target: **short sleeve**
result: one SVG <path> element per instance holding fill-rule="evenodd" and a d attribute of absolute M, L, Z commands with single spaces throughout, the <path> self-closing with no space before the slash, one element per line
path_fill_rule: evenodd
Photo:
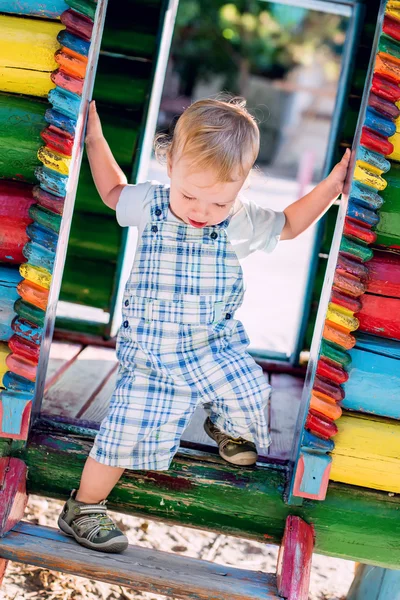
<path fill-rule="evenodd" d="M 239 258 L 243 258 L 257 250 L 259 250 L 269 253 L 273 251 L 277 244 L 286 221 L 284 212 L 277 212 L 271 209 L 260 206 L 255 203 L 244 198 L 240 198 L 228 228 L 228 235 L 230 240 L 236 251 Z"/>
<path fill-rule="evenodd" d="M 127 185 L 122 189 L 116 208 L 116 217 L 119 224 L 121 227 L 134 226 L 139 227 L 143 217 L 149 210 L 151 199 L 151 195 L 157 182 L 150 181 L 133 185 Z"/>

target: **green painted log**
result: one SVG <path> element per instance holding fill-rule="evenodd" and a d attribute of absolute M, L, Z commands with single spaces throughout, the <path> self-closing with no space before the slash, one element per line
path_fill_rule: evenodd
<path fill-rule="evenodd" d="M 388 183 L 386 189 L 380 193 L 385 202 L 379 212 L 380 221 L 376 227 L 377 237 L 376 243 L 380 245 L 396 247 L 400 248 L 400 164 L 392 162 L 390 171 L 384 176 Z"/>
<path fill-rule="evenodd" d="M 100 261 L 115 261 L 117 260 L 122 238 L 122 231 L 115 219 L 115 214 L 110 216 L 106 215 L 86 214 L 87 213 L 76 212 L 73 218 L 69 242 L 69 256 Z"/>
<path fill-rule="evenodd" d="M 122 54 L 129 56 L 146 57 L 151 57 L 155 51 L 157 38 L 157 32 L 159 24 L 160 4 L 146 4 L 136 0 L 125 0 L 123 11 L 115 0 L 108 5 L 106 23 L 102 39 L 101 50 Z"/>
<path fill-rule="evenodd" d="M 37 157 L 37 151 L 43 144 L 40 133 L 46 125 L 44 115 L 48 104 L 32 98 L 28 99 L 21 96 L 4 94 L 0 94 L 0 178 L 21 180 L 33 183 L 37 182 L 34 176 L 34 170 L 40 164 Z"/>
<path fill-rule="evenodd" d="M 98 67 L 93 96 L 97 101 L 107 104 L 133 108 L 142 106 L 145 100 L 150 81 L 152 66 L 150 62 L 129 59 L 122 56 L 112 56 L 101 54 L 99 58 Z"/>
<path fill-rule="evenodd" d="M 60 300 L 67 301 L 94 307 L 109 312 L 112 292 L 116 273 L 116 267 L 115 263 L 88 260 L 75 257 L 68 255 L 65 265 L 63 276 Z"/>
<path fill-rule="evenodd" d="M 110 495 L 109 506 L 122 512 L 254 539 L 266 543 L 280 543 L 287 515 L 295 513 L 314 525 L 316 536 L 316 552 L 391 568 L 400 568 L 400 497 L 340 484 L 330 484 L 326 502 L 305 501 L 303 507 L 288 507 L 282 500 L 285 483 L 285 473 L 282 468 L 263 466 L 253 469 L 231 467 L 215 456 L 193 451 L 184 451 L 177 456 L 168 472 L 127 472 Z M 28 492 L 65 499 L 73 487 L 78 486 L 82 469 L 92 441 L 65 433 L 33 430 L 26 448 L 15 453 L 29 466 Z M 9 449 L 8 444 L 2 439 L 0 448 Z"/>

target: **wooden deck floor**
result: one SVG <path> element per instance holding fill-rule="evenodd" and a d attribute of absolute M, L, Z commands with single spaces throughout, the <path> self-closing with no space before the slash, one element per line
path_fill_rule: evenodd
<path fill-rule="evenodd" d="M 106 414 L 108 405 L 115 384 L 117 372 L 117 363 L 114 349 L 101 347 L 54 342 L 51 351 L 44 399 L 41 412 L 47 415 L 90 421 L 99 424 Z M 303 382 L 301 378 L 283 374 L 266 375 L 273 388 L 270 415 L 272 445 L 265 454 L 272 458 L 285 460 L 289 457 L 296 420 L 301 397 Z M 182 439 L 183 443 L 187 442 L 210 446 L 214 445 L 203 429 L 205 414 L 203 407 L 198 407 Z"/>

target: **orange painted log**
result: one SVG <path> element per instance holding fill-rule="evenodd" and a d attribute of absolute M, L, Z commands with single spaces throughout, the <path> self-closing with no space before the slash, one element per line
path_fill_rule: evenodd
<path fill-rule="evenodd" d="M 339 329 L 326 322 L 324 327 L 323 336 L 326 340 L 334 343 L 338 345 L 347 350 L 349 350 L 355 346 L 356 340 L 354 336 L 339 330 Z"/>
<path fill-rule="evenodd" d="M 340 418 L 342 414 L 342 410 L 336 402 L 324 400 L 312 394 L 310 404 L 310 409 L 314 412 L 322 415 L 330 420 L 334 421 Z"/>
<path fill-rule="evenodd" d="M 358 297 L 363 295 L 366 290 L 366 286 L 357 278 L 348 274 L 341 274 L 340 271 L 335 271 L 334 277 L 333 288 L 340 292 L 345 293 L 354 297 Z"/>
<path fill-rule="evenodd" d="M 66 73 L 74 77 L 82 78 L 82 80 L 85 76 L 87 65 L 87 59 L 81 55 L 77 55 L 71 51 L 65 48 L 61 49 L 55 55 L 55 60 Z"/>
<path fill-rule="evenodd" d="M 48 303 L 49 290 L 42 287 L 28 280 L 23 279 L 17 286 L 17 290 L 23 300 L 30 304 L 39 308 L 45 311 Z"/>
<path fill-rule="evenodd" d="M 396 61 L 388 57 L 388 55 L 378 54 L 376 58 L 375 69 L 375 73 L 376 73 L 396 83 L 400 83 L 400 64 Z"/>

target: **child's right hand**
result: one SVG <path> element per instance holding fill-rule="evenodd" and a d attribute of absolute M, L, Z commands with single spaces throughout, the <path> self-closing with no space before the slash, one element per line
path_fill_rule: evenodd
<path fill-rule="evenodd" d="M 101 122 L 96 109 L 96 105 L 94 99 L 90 103 L 88 117 L 86 139 L 86 143 L 90 143 L 99 139 L 103 138 L 103 134 L 102 129 Z"/>

